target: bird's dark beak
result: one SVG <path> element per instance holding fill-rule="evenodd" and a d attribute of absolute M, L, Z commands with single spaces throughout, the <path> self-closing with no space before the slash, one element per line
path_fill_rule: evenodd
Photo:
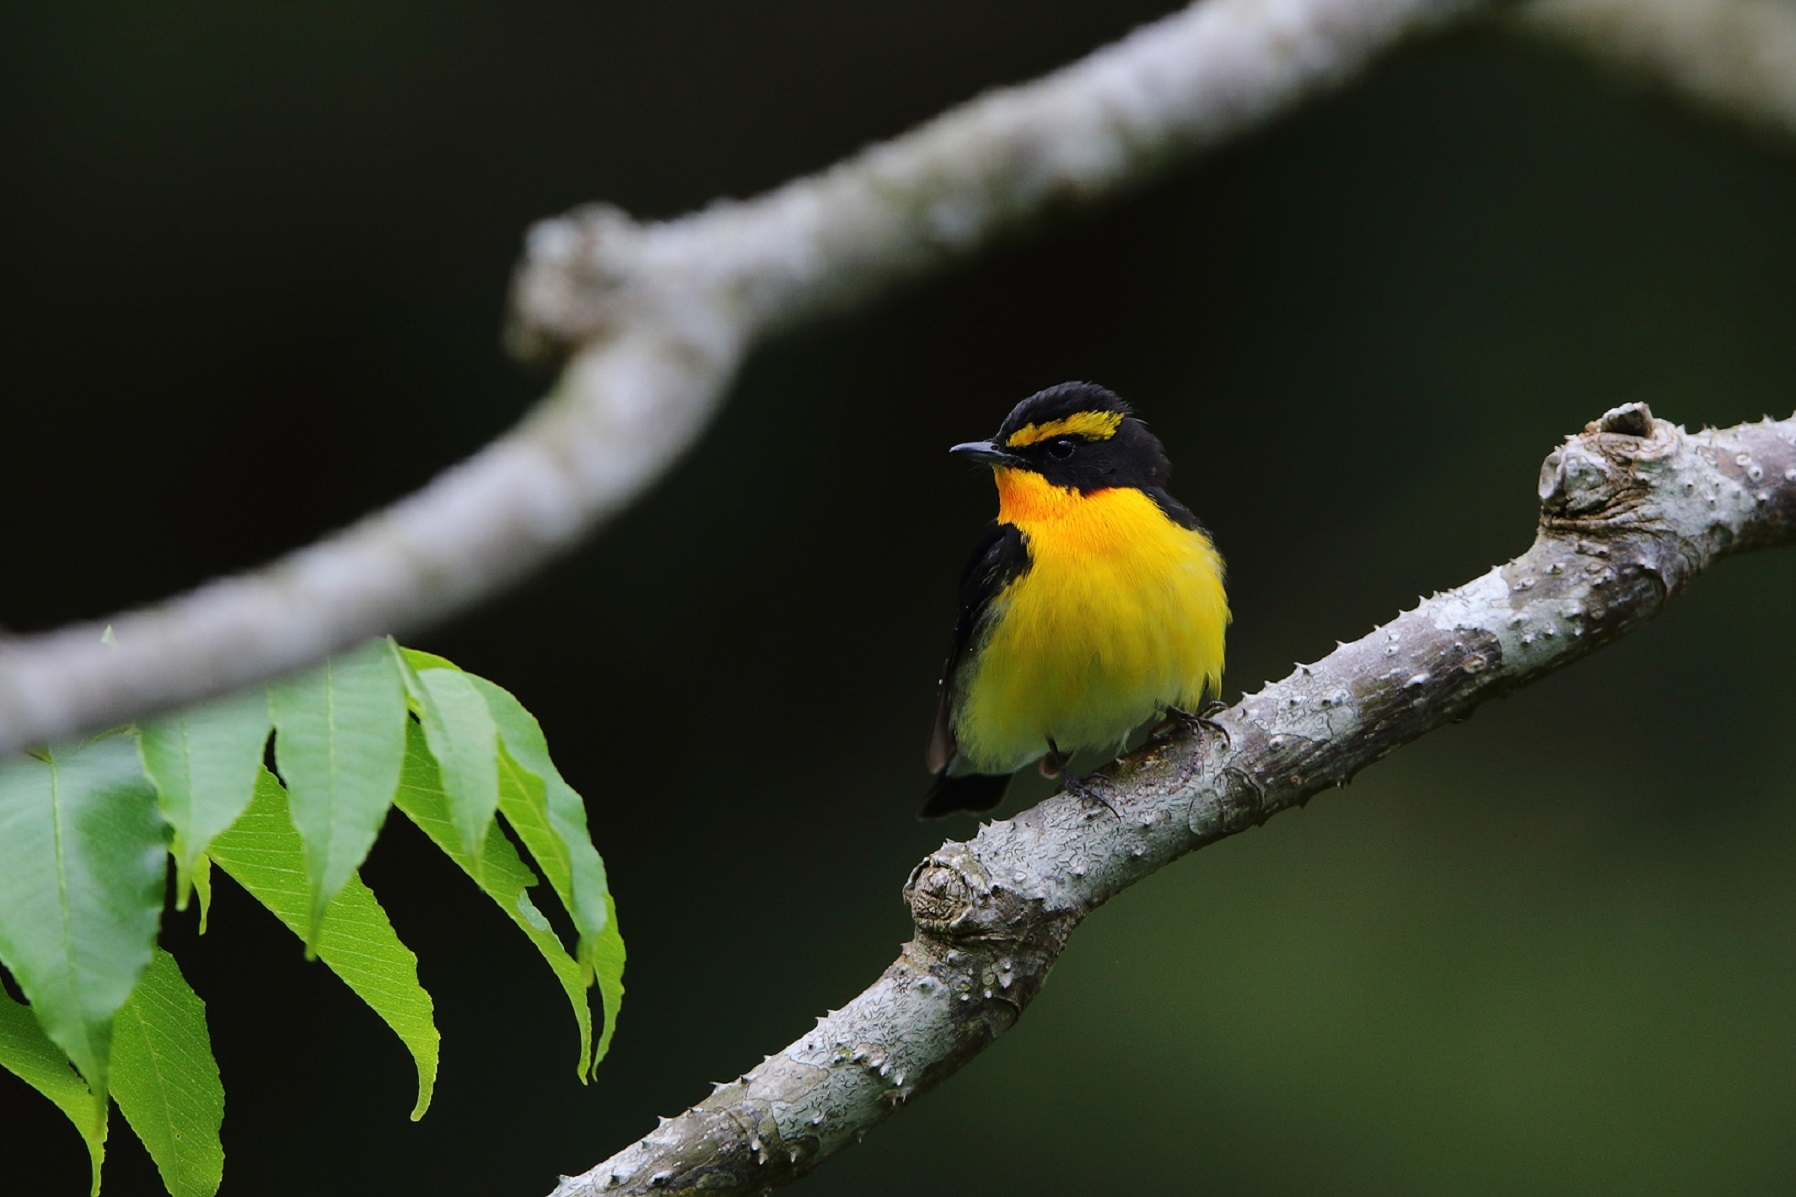
<path fill-rule="evenodd" d="M 994 466 L 1012 466 L 1020 464 L 1021 459 L 990 441 L 979 441 L 958 444 L 951 447 L 949 452 L 973 461 Z"/>

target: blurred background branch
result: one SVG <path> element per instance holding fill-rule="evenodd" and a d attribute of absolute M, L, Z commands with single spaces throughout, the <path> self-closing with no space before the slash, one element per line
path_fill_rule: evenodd
<path fill-rule="evenodd" d="M 980 98 L 892 142 L 746 203 L 724 204 L 667 224 L 640 226 L 612 208 L 590 209 L 534 228 L 516 285 L 509 341 L 522 356 L 570 360 L 553 394 L 513 431 L 391 508 L 266 566 L 109 619 L 0 642 L 0 752 L 105 726 L 264 680 L 379 633 L 408 633 L 469 607 L 558 556 L 641 494 L 700 433 L 724 397 L 744 350 L 757 336 L 878 295 L 1062 209 L 1084 206 L 1143 183 L 1171 162 L 1255 127 L 1305 97 L 1344 80 L 1403 37 L 1481 6 L 1473 0 L 1208 0 L 1147 27 L 1038 82 Z M 1796 121 L 1796 8 L 1776 0 L 1532 0 L 1521 19 L 1649 69 L 1704 100 L 1765 122 Z M 115 626 L 116 646 L 98 643 L 104 624 Z"/>
<path fill-rule="evenodd" d="M 1592 70 L 1608 36 L 1590 21 L 1516 37 L 1519 2 L 1406 45 L 1104 211 L 1061 221 L 1052 240 L 965 257 L 957 241 L 923 256 L 961 264 L 859 313 L 757 343 L 707 437 L 610 520 L 602 539 L 431 632 L 424 645 L 502 679 L 537 710 L 568 776 L 582 781 L 632 937 L 632 1011 L 596 1085 L 575 1091 L 554 1033 L 566 999 L 512 952 L 513 929 L 402 826 L 383 836 L 368 871 L 428 969 L 453 1053 L 431 1118 L 411 1126 L 404 1059 L 293 952 L 266 950 L 238 893 L 220 899 L 204 940 L 185 917 L 164 922 L 228 1057 L 233 1185 L 271 1196 L 329 1190 L 349 1167 L 366 1185 L 528 1191 L 680 1109 L 862 988 L 910 932 L 895 884 L 942 836 L 910 818 L 956 572 L 991 497 L 943 455 L 1039 385 L 1091 377 L 1137 401 L 1181 464 L 1176 492 L 1216 530 L 1237 599 L 1228 685 L 1247 690 L 1523 547 L 1537 515 L 1523 480 L 1566 427 L 1633 398 L 1698 425 L 1787 413 L 1796 365 L 1796 153 L 1690 96 L 1650 62 Z M 475 0 L 321 6 L 92 6 L 25 0 L 0 8 L 0 134 L 10 216 L 0 234 L 0 336 L 9 375 L 0 505 L 10 515 L 2 620 L 21 637 L 241 572 L 378 509 L 504 432 L 542 391 L 495 343 L 519 228 L 596 195 L 621 204 L 619 261 L 655 223 L 729 196 L 765 195 L 994 86 L 1033 79 L 1162 15 L 1171 0 L 1001 0 L 848 7 L 829 0 L 530 6 Z M 1155 876 L 1086 921 L 1027 1020 L 979 1063 L 808 1182 L 853 1197 L 928 1192 L 946 1173 L 987 1194 L 1095 1193 L 1198 1170 L 1214 1195 L 1308 1197 L 1319 1192 L 1766 1193 L 1791 1172 L 1796 821 L 1789 766 L 1796 552 L 1732 560 L 1641 635 L 1401 752 L 1340 796 Z M 41 1192 L 85 1191 L 87 1159 L 35 1094 L 0 1097 L 12 1142 L 43 1146 Z M 617 335 L 665 390 L 717 396 L 701 304 L 690 351 Z M 552 530 L 562 472 L 593 468 L 551 422 L 515 472 Z M 419 623 L 470 600 L 452 570 L 380 599 Z M 155 1168 L 114 1142 L 109 1189 L 150 1191 Z M 435 546 L 447 552 L 496 522 L 477 501 Z M 295 616 L 333 621 L 334 589 Z M 1731 20 L 1748 6 L 1688 4 Z"/>
<path fill-rule="evenodd" d="M 1531 0 L 1516 11 L 1522 26 L 1571 42 L 1620 66 L 1633 69 L 1705 105 L 1786 133 L 1796 132 L 1796 4 L 1786 0 Z"/>
<path fill-rule="evenodd" d="M 524 353 L 573 352 L 555 392 L 514 430 L 393 507 L 259 570 L 214 582 L 146 609 L 0 644 L 0 753 L 102 727 L 269 678 L 379 633 L 409 634 L 475 602 L 560 554 L 642 492 L 698 435 L 720 402 L 747 342 L 767 328 L 793 324 L 954 260 L 1057 209 L 1093 202 L 1141 182 L 1173 158 L 1256 126 L 1310 92 L 1340 82 L 1403 35 L 1473 6 L 1469 0 L 1209 0 L 1154 24 L 1035 84 L 987 96 L 828 171 L 745 204 L 723 205 L 666 225 L 640 227 L 608 209 L 536 227 L 519 281 L 511 342 Z M 116 644 L 100 645 L 103 624 L 115 626 Z"/>

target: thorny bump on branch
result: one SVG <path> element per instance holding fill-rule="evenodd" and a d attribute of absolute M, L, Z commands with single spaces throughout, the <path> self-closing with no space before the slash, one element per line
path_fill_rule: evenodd
<path fill-rule="evenodd" d="M 1219 732 L 1157 740 L 1116 762 L 1101 805 L 1063 794 L 942 848 L 916 867 L 905 889 L 917 933 L 875 984 L 786 1049 L 580 1177 L 565 1178 L 555 1197 L 659 1193 L 750 1194 L 798 1178 L 949 1075 L 1017 1021 L 1082 918 L 1118 892 L 1184 854 L 1253 826 L 1338 785 L 1395 749 L 1497 697 L 1578 659 L 1650 618 L 1709 565 L 1732 553 L 1796 542 L 1796 418 L 1691 434 L 1654 418 L 1643 403 L 1612 409 L 1547 457 L 1540 480 L 1541 522 L 1529 551 L 1463 586 L 1428 598 L 1397 619 L 1211 716 Z"/>

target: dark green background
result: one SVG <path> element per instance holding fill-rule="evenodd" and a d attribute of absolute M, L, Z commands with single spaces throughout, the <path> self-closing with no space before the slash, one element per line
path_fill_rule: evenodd
<path fill-rule="evenodd" d="M 1102 380 L 1136 402 L 1172 450 L 1178 495 L 1206 519 L 1233 568 L 1232 696 L 1527 547 L 1537 464 L 1562 435 L 1628 399 L 1694 427 L 1791 412 L 1796 395 L 1796 146 L 1684 111 L 1557 49 L 1469 30 L 1391 58 L 1364 80 L 1138 196 L 755 355 L 719 422 L 666 483 L 574 557 L 452 626 L 413 639 L 513 688 L 542 718 L 565 774 L 586 793 L 630 945 L 629 999 L 615 1051 L 588 1090 L 572 1081 L 573 1030 L 551 977 L 498 913 L 397 819 L 365 871 L 421 960 L 445 1037 L 436 1107 L 410 1125 L 410 1066 L 389 1033 L 260 910 L 227 886 L 204 941 L 178 916 L 166 932 L 208 1008 L 227 1091 L 225 1194 L 542 1194 L 789 1041 L 876 975 L 908 930 L 897 890 L 914 860 L 972 823 L 917 824 L 922 746 L 961 557 L 994 504 L 988 483 L 942 450 L 990 431 L 1015 399 L 1066 377 Z M 400 3 L 9 3 L 0 15 L 0 345 L 5 389 L 0 508 L 8 534 L 0 624 L 31 630 L 141 602 L 300 544 L 413 487 L 508 425 L 542 387 L 499 352 L 502 293 L 526 223 L 591 198 L 665 216 L 816 168 L 991 85 L 1028 78 L 1157 15 L 1155 3 Z M 1023 1024 L 957 1078 L 806 1182 L 809 1193 L 1769 1193 L 1790 1184 L 1796 1093 L 1795 551 L 1726 563 L 1641 634 L 1392 758 L 1342 793 L 1167 870 L 1090 919 Z M 84 1152 L 49 1104 L 0 1076 L 0 1155 L 8 1192 L 85 1193 Z M 108 1192 L 155 1192 L 149 1162 L 122 1127 L 113 1135 Z"/>

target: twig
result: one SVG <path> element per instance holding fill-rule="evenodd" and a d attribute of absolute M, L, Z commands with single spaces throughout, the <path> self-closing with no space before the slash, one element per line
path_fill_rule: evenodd
<path fill-rule="evenodd" d="M 903 137 L 747 203 L 727 204 L 664 225 L 642 226 L 611 210 L 593 209 L 533 229 L 517 285 L 512 341 L 521 350 L 569 357 L 557 389 L 515 429 L 396 505 L 256 571 L 208 584 L 154 606 L 39 635 L 0 640 L 0 753 L 120 722 L 269 678 L 379 633 L 412 631 L 464 609 L 565 551 L 643 492 L 703 430 L 754 337 L 875 296 L 1067 206 L 1102 200 L 1150 176 L 1166 163 L 1254 127 L 1308 95 L 1339 82 L 1406 34 L 1475 6 L 1478 0 L 1205 0 L 1036 83 L 979 98 Z M 99 644 L 104 624 L 115 625 L 116 647 Z"/>
<path fill-rule="evenodd" d="M 1547 458 L 1541 477 L 1542 516 L 1537 539 L 1527 553 L 1459 588 L 1433 596 L 1380 629 L 1211 716 L 1227 732 L 1156 743 L 1120 761 L 1105 794 L 1121 818 L 1064 794 L 982 830 L 968 843 L 948 843 L 916 868 L 905 888 L 917 933 L 873 986 L 778 1054 L 584 1175 L 564 1180 L 555 1197 L 658 1193 L 751 1194 L 800 1177 L 954 1071 L 1017 1021 L 1082 917 L 1122 890 L 1184 854 L 1250 827 L 1337 785 L 1400 746 L 1589 653 L 1655 615 L 1702 570 L 1731 552 L 1796 543 L 1796 417 L 1689 435 L 1632 404 L 1611 411 Z"/>

